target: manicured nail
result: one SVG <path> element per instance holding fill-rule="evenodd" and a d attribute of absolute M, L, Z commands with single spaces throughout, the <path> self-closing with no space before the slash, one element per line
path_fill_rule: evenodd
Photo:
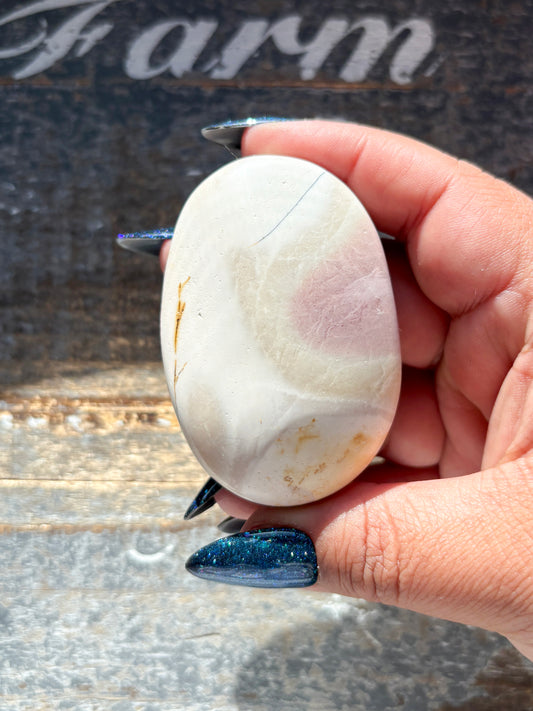
<path fill-rule="evenodd" d="M 234 534 L 240 532 L 246 520 L 229 516 L 218 524 L 217 527 L 221 532 L 229 534 Z"/>
<path fill-rule="evenodd" d="M 164 241 L 172 238 L 173 232 L 173 228 L 160 228 L 151 231 L 119 234 L 117 237 L 117 244 L 122 247 L 131 251 L 144 254 L 151 254 L 157 256 Z"/>
<path fill-rule="evenodd" d="M 304 532 L 290 528 L 268 528 L 238 533 L 213 542 L 192 555 L 186 563 L 186 569 L 194 575 L 207 580 L 251 587 L 270 588 L 285 588 L 306 587 L 316 583 L 318 572 L 316 554 L 312 541 Z"/>
<path fill-rule="evenodd" d="M 206 511 L 214 505 L 215 501 L 215 494 L 222 488 L 221 485 L 212 478 L 209 478 L 200 490 L 188 508 L 184 516 L 184 520 L 189 520 Z"/>
<path fill-rule="evenodd" d="M 232 152 L 235 151 L 240 151 L 241 145 L 242 137 L 246 129 L 257 124 L 272 122 L 280 122 L 290 120 L 285 118 L 265 116 L 254 118 L 249 118 L 241 120 L 232 120 L 208 126 L 201 130 L 202 136 L 208 140 L 223 146 Z"/>

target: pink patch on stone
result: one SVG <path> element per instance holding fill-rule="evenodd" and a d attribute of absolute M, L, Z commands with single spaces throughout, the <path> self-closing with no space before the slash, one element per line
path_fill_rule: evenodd
<path fill-rule="evenodd" d="M 384 257 L 371 245 L 373 255 L 361 254 L 366 245 L 351 245 L 328 258 L 306 277 L 292 298 L 290 310 L 293 325 L 299 335 L 309 346 L 332 355 L 376 357 L 390 354 L 390 332 L 394 325 L 394 304 Z"/>

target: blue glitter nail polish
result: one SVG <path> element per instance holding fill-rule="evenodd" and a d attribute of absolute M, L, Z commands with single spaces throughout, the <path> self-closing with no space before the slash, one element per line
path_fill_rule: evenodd
<path fill-rule="evenodd" d="M 250 117 L 242 120 L 232 120 L 208 126 L 201 130 L 202 136 L 208 140 L 223 146 L 231 152 L 240 150 L 242 138 L 245 130 L 250 127 L 258 124 L 272 122 L 282 122 L 292 120 L 279 117 L 263 116 L 254 118 Z"/>
<path fill-rule="evenodd" d="M 173 228 L 161 228 L 149 231 L 119 234 L 117 237 L 117 244 L 126 249 L 139 253 L 158 255 L 162 244 L 166 240 L 172 238 L 173 232 Z"/>
<path fill-rule="evenodd" d="M 265 588 L 285 588 L 306 587 L 316 583 L 318 572 L 316 554 L 312 541 L 304 532 L 290 528 L 268 528 L 235 534 L 216 541 L 194 553 L 186 563 L 186 569 L 196 576 L 204 579 L 236 585 Z"/>
<path fill-rule="evenodd" d="M 200 490 L 188 508 L 184 516 L 184 520 L 189 520 L 206 511 L 214 505 L 215 501 L 215 494 L 222 488 L 221 485 L 212 478 L 209 478 Z"/>

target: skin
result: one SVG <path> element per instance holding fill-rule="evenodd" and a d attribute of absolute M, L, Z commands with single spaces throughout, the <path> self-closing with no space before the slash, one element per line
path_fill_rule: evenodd
<path fill-rule="evenodd" d="M 475 167 L 410 138 L 354 124 L 308 121 L 260 125 L 247 130 L 243 138 L 243 155 L 270 153 L 304 158 L 322 166 L 343 180 L 361 200 L 379 230 L 394 236 L 396 241 L 386 246 L 400 325 L 404 378 L 398 411 L 382 454 L 387 462 L 371 468 L 342 491 L 318 502 L 295 508 L 261 508 L 222 490 L 216 498 L 228 514 L 247 519 L 245 530 L 269 526 L 295 527 L 308 533 L 316 546 L 320 578 L 314 588 L 392 605 L 500 632 L 533 661 L 533 202 L 526 195 Z M 168 248 L 161 255 L 164 267 Z"/>

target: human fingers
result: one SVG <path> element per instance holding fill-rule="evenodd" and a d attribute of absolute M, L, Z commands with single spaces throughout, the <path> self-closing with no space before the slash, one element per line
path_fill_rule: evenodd
<path fill-rule="evenodd" d="M 401 391 L 396 413 L 385 444 L 380 453 L 387 460 L 406 467 L 427 467 L 437 465 L 440 460 L 445 440 L 445 432 L 440 413 L 435 387 L 434 371 L 403 367 Z"/>
<path fill-rule="evenodd" d="M 436 364 L 441 357 L 448 328 L 449 318 L 446 313 L 430 301 L 420 290 L 406 257 L 404 246 L 392 240 L 385 239 L 383 243 L 388 265 L 397 313 L 402 362 L 409 367 L 424 368 Z"/>
<path fill-rule="evenodd" d="M 171 240 L 169 239 L 163 242 L 159 254 L 159 259 L 161 270 L 164 272 L 168 258 L 169 253 L 171 245 Z"/>
<path fill-rule="evenodd" d="M 471 308 L 507 285 L 514 275 L 523 256 L 523 235 L 531 230 L 531 209 L 526 196 L 505 183 L 485 173 L 476 167 L 408 137 L 351 123 L 319 121 L 297 121 L 257 125 L 245 132 L 242 144 L 243 155 L 262 153 L 285 154 L 306 159 L 321 165 L 346 182 L 363 203 L 378 229 L 406 241 L 411 264 L 418 283 L 431 301 L 450 313 L 455 314 Z M 502 214 L 511 214 L 513 219 L 502 219 Z"/>
<path fill-rule="evenodd" d="M 498 631 L 507 636 L 522 649 L 533 633 L 533 550 L 530 533 L 533 522 L 533 490 L 531 486 L 533 462 L 530 457 L 501 467 L 460 478 L 418 480 L 395 484 L 358 481 L 326 500 L 305 506 L 288 509 L 259 508 L 246 523 L 246 530 L 276 528 L 301 530 L 309 535 L 316 550 L 319 574 L 315 588 L 410 609 L 418 612 Z M 414 476 L 423 477 L 424 473 L 418 469 Z"/>
<path fill-rule="evenodd" d="M 378 458 L 362 473 L 357 478 L 358 484 L 385 484 L 389 485 L 411 481 L 419 481 L 439 478 L 438 469 L 430 467 L 414 467 L 392 466 L 388 464 L 383 464 Z M 258 504 L 245 500 L 226 489 L 222 489 L 215 495 L 215 501 L 226 514 L 241 519 L 249 519 L 254 512 L 262 507 Z M 347 492 L 353 483 L 346 486 Z"/>
<path fill-rule="evenodd" d="M 519 354 L 532 340 L 529 322 L 531 310 L 530 274 L 533 257 L 533 203 L 527 196 L 475 167 L 407 137 L 353 124 L 311 121 L 251 127 L 244 135 L 243 153 L 281 153 L 309 159 L 334 172 L 352 188 L 364 204 L 377 226 L 404 241 L 416 284 L 429 300 L 451 318 L 437 372 L 437 393 L 446 435 L 440 466 L 441 475 L 446 476 L 475 472 L 482 466 L 492 466 L 527 451 L 529 425 L 519 428 L 514 424 L 524 421 L 522 373 L 531 370 L 526 357 Z M 409 342 L 416 344 L 422 332 L 412 320 L 402 332 L 402 349 Z M 520 445 L 509 448 L 515 436 L 520 438 Z M 491 416 L 498 398 L 497 418 Z"/>
<path fill-rule="evenodd" d="M 247 519 L 255 512 L 259 505 L 238 496 L 230 492 L 226 489 L 221 489 L 216 496 L 216 502 L 222 509 L 226 513 L 231 516 L 241 519 Z"/>

